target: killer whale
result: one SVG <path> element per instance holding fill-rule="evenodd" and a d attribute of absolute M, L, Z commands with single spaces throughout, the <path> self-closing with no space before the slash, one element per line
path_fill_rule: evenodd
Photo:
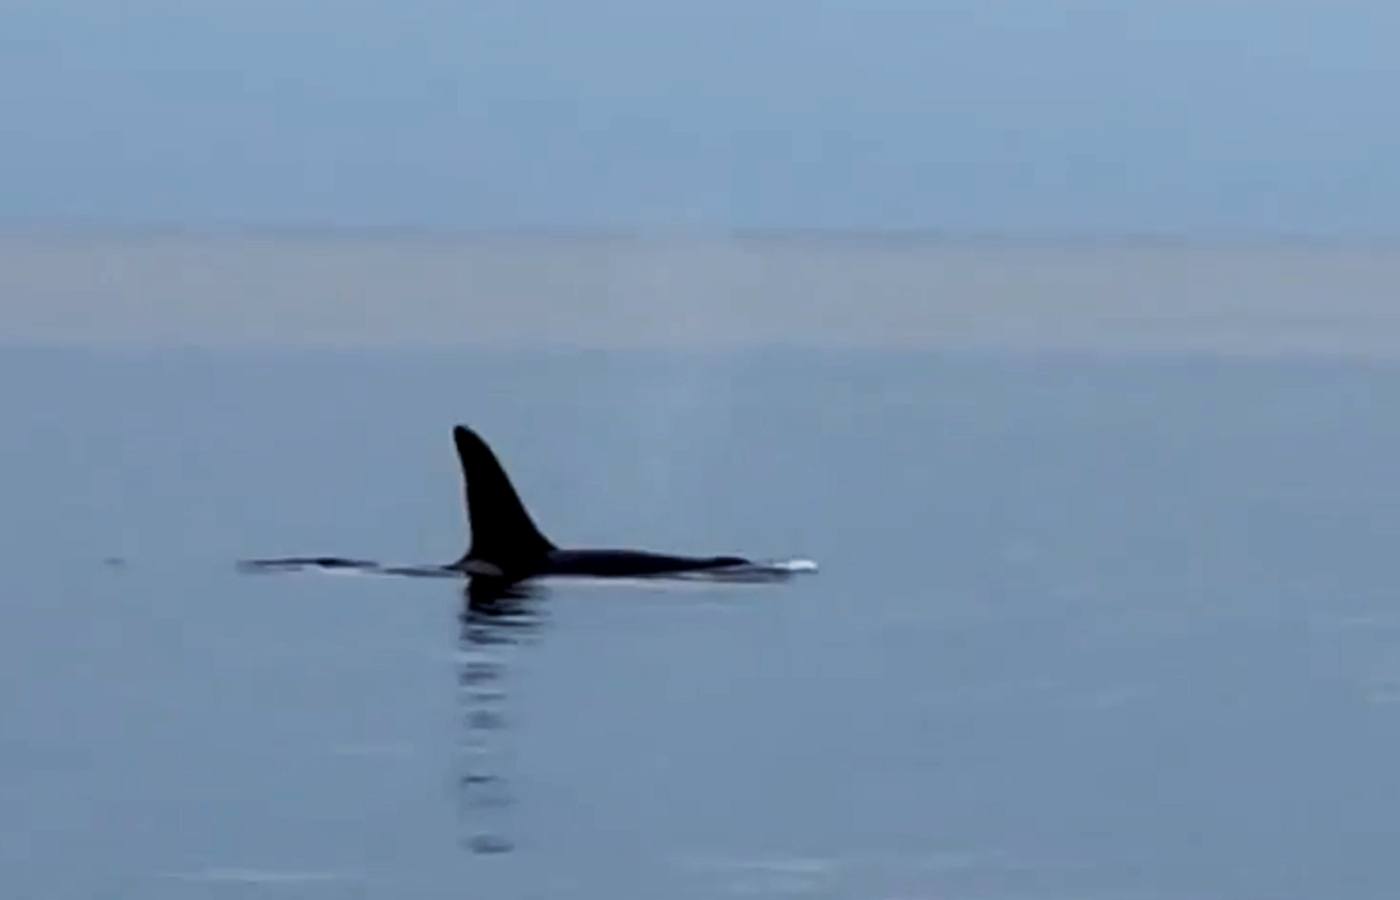
<path fill-rule="evenodd" d="M 693 556 L 633 549 L 587 549 L 561 548 L 545 537 L 533 520 L 493 450 L 476 431 L 459 424 L 452 431 L 462 474 L 470 540 L 466 552 L 452 564 L 389 565 L 367 560 L 335 556 L 303 556 L 242 560 L 238 567 L 253 572 L 316 570 L 327 572 L 382 574 L 422 578 L 467 577 L 475 587 L 489 593 L 535 579 L 553 576 L 598 579 L 676 579 L 710 581 L 757 582 L 782 580 L 798 573 L 816 571 L 816 564 L 808 560 L 757 561 L 737 555 Z"/>
<path fill-rule="evenodd" d="M 452 432 L 462 471 L 471 538 L 467 553 L 450 566 L 471 576 L 508 582 L 548 576 L 576 576 L 602 578 L 635 578 L 737 570 L 757 570 L 764 565 L 740 556 L 690 556 L 631 549 L 563 549 L 548 540 L 535 524 L 494 452 L 480 435 L 463 425 L 456 425 Z"/>

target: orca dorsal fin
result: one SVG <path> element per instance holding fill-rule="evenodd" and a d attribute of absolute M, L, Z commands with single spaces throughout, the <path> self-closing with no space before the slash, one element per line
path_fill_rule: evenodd
<path fill-rule="evenodd" d="M 459 425 L 452 431 L 464 478 L 466 503 L 471 532 L 470 548 L 455 567 L 470 571 L 474 562 L 485 573 L 508 575 L 527 568 L 556 548 L 536 527 L 494 453 L 482 438 L 469 428 Z"/>

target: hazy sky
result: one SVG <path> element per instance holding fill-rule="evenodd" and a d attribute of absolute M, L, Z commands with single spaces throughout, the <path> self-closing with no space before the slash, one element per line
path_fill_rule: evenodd
<path fill-rule="evenodd" d="M 0 0 L 0 223 L 88 224 L 487 227 L 495 226 L 936 228 L 958 230 L 1400 234 L 1399 3 L 1334 0 L 974 0 L 910 2 L 711 0 L 682 4 L 651 0 L 238 0 Z"/>

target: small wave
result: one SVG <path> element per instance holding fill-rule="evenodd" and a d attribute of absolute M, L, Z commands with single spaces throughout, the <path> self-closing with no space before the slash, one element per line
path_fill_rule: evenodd
<path fill-rule="evenodd" d="M 288 557 L 241 560 L 236 565 L 240 571 L 252 573 L 305 572 L 338 575 L 373 575 L 424 578 L 439 578 L 462 579 L 462 572 L 439 565 L 399 564 L 335 557 Z"/>
<path fill-rule="evenodd" d="M 817 562 L 814 560 L 803 558 L 796 558 L 792 559 L 770 563 L 773 567 L 783 569 L 790 572 L 797 573 L 809 572 L 813 573 L 817 572 L 819 568 Z"/>
<path fill-rule="evenodd" d="M 733 582 L 748 583 L 783 580 L 798 574 L 817 572 L 817 564 L 811 559 L 795 558 L 784 560 L 765 560 L 688 572 L 670 573 L 656 577 L 660 579 L 673 579 L 708 582 Z"/>

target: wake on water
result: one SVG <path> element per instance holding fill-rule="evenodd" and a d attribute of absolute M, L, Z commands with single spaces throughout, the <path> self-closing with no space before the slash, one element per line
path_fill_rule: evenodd
<path fill-rule="evenodd" d="M 423 578 L 444 578 L 461 579 L 467 576 L 460 568 L 441 565 L 396 564 L 329 556 L 239 560 L 238 570 L 251 573 L 283 573 L 306 572 L 337 575 L 369 575 Z M 786 580 L 801 573 L 815 573 L 818 569 L 817 563 L 811 559 L 793 558 L 782 560 L 764 560 L 707 569 L 601 579 L 585 579 L 574 576 L 551 576 L 549 580 L 568 582 L 586 581 L 654 583 L 660 581 L 672 581 L 714 583 L 761 583 Z"/>

